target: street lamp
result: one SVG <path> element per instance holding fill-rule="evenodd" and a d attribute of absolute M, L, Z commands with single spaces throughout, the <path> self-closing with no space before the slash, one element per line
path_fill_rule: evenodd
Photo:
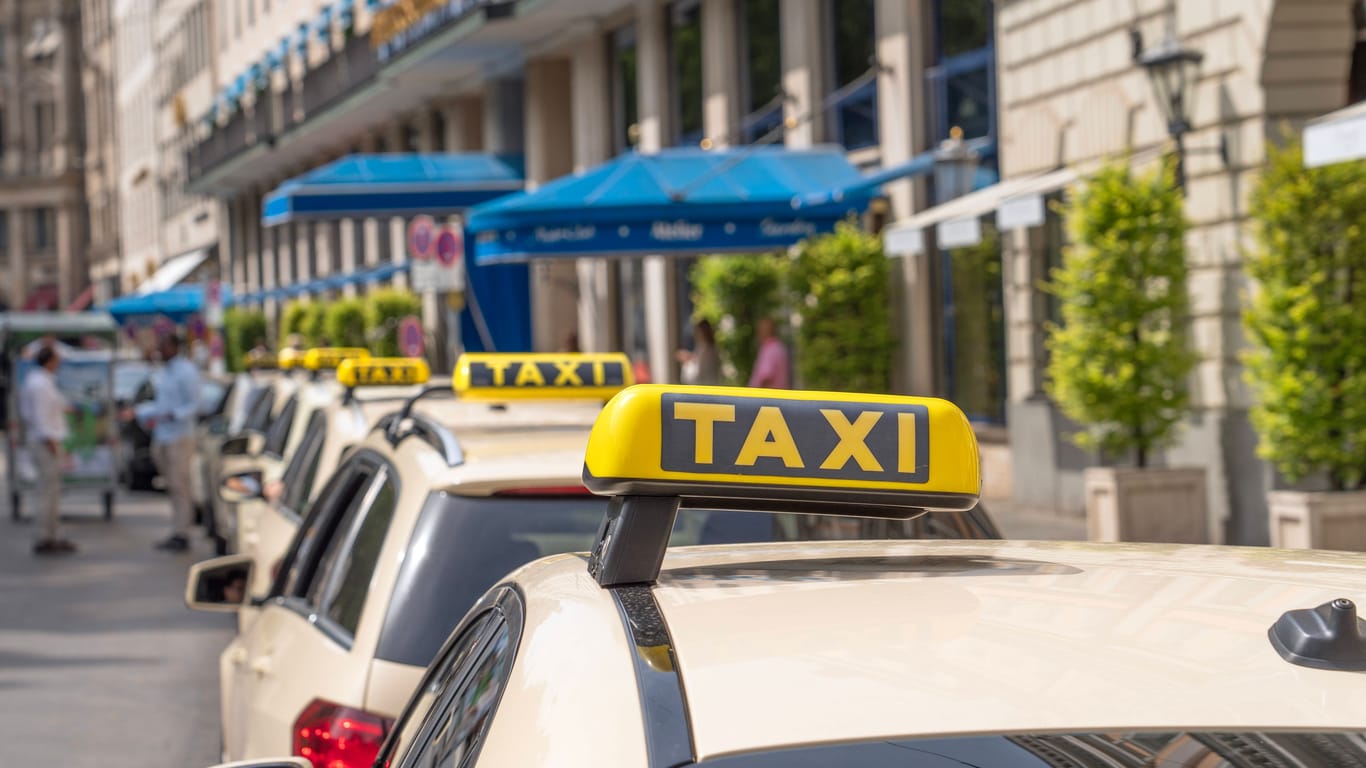
<path fill-rule="evenodd" d="M 1196 79 L 1204 54 L 1182 46 L 1170 31 L 1157 47 L 1143 52 L 1141 38 L 1135 31 L 1135 62 L 1146 70 L 1153 87 L 1156 98 L 1167 122 L 1169 134 L 1174 139 L 1176 150 L 1176 180 L 1179 187 L 1185 187 L 1184 162 L 1184 136 L 1190 129 L 1190 90 Z"/>
<path fill-rule="evenodd" d="M 940 142 L 933 155 L 934 165 L 933 172 L 936 198 L 942 203 L 973 191 L 975 178 L 980 160 L 979 154 L 963 140 L 963 133 L 960 127 L 955 126 L 950 131 L 950 137 Z"/>

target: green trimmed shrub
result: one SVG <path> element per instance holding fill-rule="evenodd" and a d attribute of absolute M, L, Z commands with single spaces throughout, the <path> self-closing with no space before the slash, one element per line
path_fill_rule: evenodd
<path fill-rule="evenodd" d="M 759 320 L 767 316 L 778 320 L 783 301 L 785 259 L 774 255 L 712 255 L 701 259 L 691 268 L 690 276 L 694 291 L 694 320 L 707 319 L 715 329 L 717 348 L 722 364 L 723 379 L 731 385 L 746 385 L 749 379 L 757 352 L 756 327 Z"/>
<path fill-rule="evenodd" d="M 1063 250 L 1063 267 L 1054 270 L 1049 290 L 1059 299 L 1063 323 L 1048 328 L 1048 392 L 1066 415 L 1086 428 L 1073 437 L 1079 447 L 1101 450 L 1103 459 L 1133 453 L 1138 467 L 1146 466 L 1152 451 L 1169 443 L 1188 408 L 1187 379 L 1196 361 L 1187 339 L 1188 307 L 1184 201 L 1169 164 L 1157 172 L 1136 176 L 1124 161 L 1106 166 L 1072 194 L 1065 208 L 1071 244 Z"/>
<path fill-rule="evenodd" d="M 326 336 L 324 325 L 327 309 L 325 304 L 318 300 L 312 300 L 304 303 L 304 309 L 300 325 L 300 333 L 304 336 L 307 347 L 334 346 L 333 340 L 325 338 Z"/>
<path fill-rule="evenodd" d="M 309 312 L 308 305 L 302 301 L 294 301 L 285 305 L 280 315 L 279 344 L 279 350 L 287 349 L 290 337 L 296 334 L 303 336 Z"/>
<path fill-rule="evenodd" d="M 366 335 L 366 306 L 364 301 L 354 298 L 349 298 L 331 302 L 325 305 L 323 324 L 323 331 L 333 346 L 344 347 L 368 347 Z"/>
<path fill-rule="evenodd" d="M 798 373 L 803 387 L 812 389 L 880 393 L 890 389 L 896 343 L 892 330 L 889 272 L 890 268 L 879 237 L 864 231 L 852 222 L 843 222 L 831 233 L 814 237 L 799 245 L 786 273 L 798 321 L 794 330 Z"/>
<path fill-rule="evenodd" d="M 1251 214 L 1255 224 L 1256 251 L 1246 257 L 1246 270 L 1258 285 L 1242 316 L 1251 347 L 1244 353 L 1245 377 L 1257 399 L 1250 418 L 1260 437 L 1258 452 L 1292 482 L 1323 472 L 1336 491 L 1366 487 L 1366 167 L 1357 161 L 1310 169 L 1304 167 L 1302 150 L 1297 141 L 1282 149 L 1271 148 L 1267 165 L 1252 196 Z"/>
<path fill-rule="evenodd" d="M 420 317 L 422 312 L 421 297 L 410 291 L 393 288 L 387 288 L 371 292 L 365 301 L 368 346 L 375 356 L 397 356 L 399 352 L 397 333 L 399 324 L 403 318 L 410 316 Z"/>
<path fill-rule="evenodd" d="M 259 341 L 267 338 L 268 330 L 267 318 L 263 312 L 235 307 L 227 309 L 224 313 L 224 338 L 225 362 L 230 371 L 238 372 L 244 370 L 244 357 Z"/>

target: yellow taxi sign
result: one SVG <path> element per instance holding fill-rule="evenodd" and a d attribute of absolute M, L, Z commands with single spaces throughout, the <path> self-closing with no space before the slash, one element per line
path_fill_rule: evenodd
<path fill-rule="evenodd" d="M 280 363 L 276 355 L 267 352 L 251 351 L 244 356 L 244 365 L 248 370 L 273 369 L 280 367 Z"/>
<path fill-rule="evenodd" d="M 294 349 L 286 349 L 281 351 L 278 357 L 278 367 L 283 370 L 289 370 L 303 367 L 304 355 L 302 351 Z"/>
<path fill-rule="evenodd" d="M 621 392 L 602 410 L 591 432 L 584 469 L 585 486 L 598 494 L 706 498 L 743 498 L 798 502 L 851 502 L 911 508 L 961 511 L 973 508 L 980 490 L 978 444 L 964 413 L 947 401 L 931 398 L 735 388 L 640 385 Z"/>
<path fill-rule="evenodd" d="M 367 359 L 348 359 L 341 362 L 337 369 L 336 376 L 339 383 L 348 388 L 375 386 L 421 385 L 430 379 L 430 369 L 425 360 L 417 358 L 369 358 Z"/>
<path fill-rule="evenodd" d="M 629 359 L 624 354 L 468 353 L 457 360 L 453 385 L 456 392 L 461 398 L 498 400 L 540 398 L 551 399 L 574 398 L 607 400 L 634 381 Z"/>
<path fill-rule="evenodd" d="M 303 357 L 303 367 L 311 371 L 326 369 L 337 369 L 345 360 L 368 360 L 371 356 L 367 349 L 356 347 L 328 347 L 311 349 Z"/>

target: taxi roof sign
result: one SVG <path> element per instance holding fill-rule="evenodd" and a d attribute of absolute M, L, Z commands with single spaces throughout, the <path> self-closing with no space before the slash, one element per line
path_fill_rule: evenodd
<path fill-rule="evenodd" d="M 634 382 L 630 361 L 624 354 L 614 353 L 589 354 L 503 353 L 468 353 L 460 356 L 455 367 L 453 386 L 458 396 L 464 399 L 505 401 L 511 399 L 588 399 L 607 400 Z"/>
<path fill-rule="evenodd" d="M 250 351 L 244 357 L 243 361 L 246 368 L 250 370 L 255 370 L 274 369 L 280 367 L 280 362 L 276 355 L 268 352 L 254 351 Z"/>
<path fill-rule="evenodd" d="M 336 369 L 346 360 L 365 360 L 371 357 L 368 349 L 357 347 L 326 347 L 310 349 L 303 355 L 303 367 L 308 370 L 315 371 L 326 369 Z"/>
<path fill-rule="evenodd" d="M 640 385 L 624 391 L 608 403 L 592 428 L 583 475 L 587 488 L 599 494 L 837 502 L 964 512 L 975 505 L 980 488 L 978 444 L 964 413 L 947 401 L 931 398 L 735 388 Z M 864 516 L 890 516 L 877 510 Z"/>
<path fill-rule="evenodd" d="M 430 369 L 425 360 L 418 358 L 394 357 L 384 358 L 352 359 L 343 360 L 337 368 L 336 376 L 339 383 L 348 388 L 375 386 L 392 386 L 415 385 L 426 383 L 430 377 Z"/>
<path fill-rule="evenodd" d="M 947 401 L 931 398 L 713 387 L 642 385 L 623 390 L 603 408 L 590 434 L 583 474 L 584 486 L 598 494 L 615 496 L 588 562 L 589 572 L 601 586 L 654 582 L 658 575 L 677 512 L 681 505 L 901 519 L 929 510 L 968 511 L 976 504 L 980 488 L 980 464 L 976 436 L 962 411 Z"/>
<path fill-rule="evenodd" d="M 289 370 L 302 367 L 304 359 L 304 353 L 296 349 L 285 349 L 280 352 L 278 356 L 278 367 L 283 370 Z"/>

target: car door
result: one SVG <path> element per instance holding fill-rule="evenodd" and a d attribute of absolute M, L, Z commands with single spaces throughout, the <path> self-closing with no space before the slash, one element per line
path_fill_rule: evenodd
<path fill-rule="evenodd" d="M 245 628 L 224 654 L 232 664 L 224 676 L 223 707 L 223 734 L 226 754 L 234 760 L 248 756 L 261 688 L 276 677 L 278 672 L 274 654 L 283 637 L 299 632 L 306 621 L 297 610 L 318 567 L 322 551 L 335 535 L 344 535 L 346 521 L 365 500 L 374 482 L 377 467 L 376 463 L 357 460 L 342 464 L 319 495 L 319 501 L 296 533 L 268 596 L 261 606 L 255 620 L 245 623 Z"/>

